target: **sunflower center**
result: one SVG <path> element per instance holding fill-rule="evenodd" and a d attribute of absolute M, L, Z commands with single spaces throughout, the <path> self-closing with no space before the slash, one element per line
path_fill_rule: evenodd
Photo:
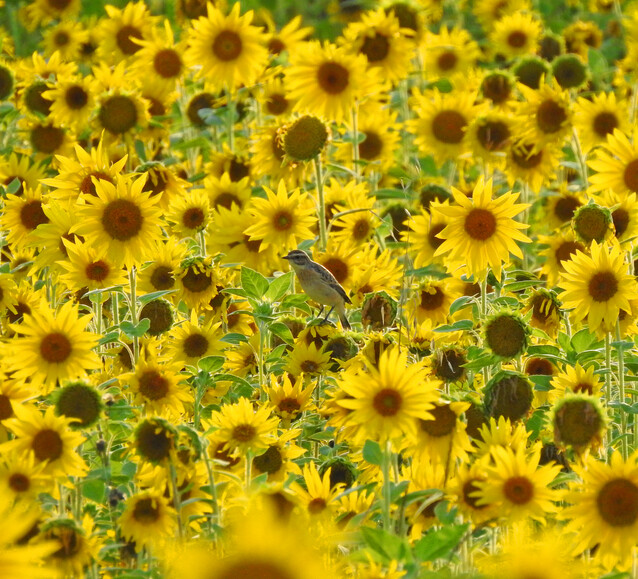
<path fill-rule="evenodd" d="M 489 392 L 489 401 L 486 401 L 486 409 L 489 416 L 497 419 L 502 416 L 507 419 L 513 422 L 523 418 L 530 411 L 533 398 L 533 391 L 530 383 L 525 379 L 516 375 L 512 375 L 502 378 L 493 384 Z"/>
<path fill-rule="evenodd" d="M 11 401 L 5 394 L 0 394 L 0 421 L 4 420 L 14 415 L 12 406 Z"/>
<path fill-rule="evenodd" d="M 54 36 L 53 41 L 54 39 L 54 44 L 58 47 L 64 47 L 69 44 L 70 40 L 70 35 L 65 31 L 58 31 Z"/>
<path fill-rule="evenodd" d="M 564 241 L 555 251 L 555 257 L 558 263 L 562 264 L 563 261 L 570 260 L 572 256 L 576 254 L 577 250 L 583 252 L 585 249 L 583 245 L 579 242 L 575 241 Z"/>
<path fill-rule="evenodd" d="M 50 125 L 38 125 L 32 129 L 30 136 L 31 143 L 35 150 L 42 153 L 49 154 L 55 153 L 62 145 L 64 141 L 65 134 L 63 129 Z"/>
<path fill-rule="evenodd" d="M 277 407 L 280 412 L 291 413 L 296 413 L 300 410 L 301 406 L 299 402 L 296 398 L 284 398 L 278 403 Z"/>
<path fill-rule="evenodd" d="M 261 245 L 261 240 L 250 240 L 249 236 L 244 235 L 243 243 L 247 250 L 252 253 L 259 253 Z"/>
<path fill-rule="evenodd" d="M 214 207 L 220 206 L 230 210 L 232 206 L 235 203 L 238 207 L 242 207 L 242 203 L 238 196 L 233 193 L 229 192 L 223 192 L 216 197 L 214 203 Z"/>
<path fill-rule="evenodd" d="M 115 240 L 124 242 L 138 235 L 142 228 L 143 220 L 143 216 L 141 211 L 137 204 L 127 199 L 117 199 L 109 203 L 104 209 L 101 220 L 102 225 L 107 234 Z"/>
<path fill-rule="evenodd" d="M 284 113 L 288 108 L 289 102 L 284 95 L 280 94 L 276 94 L 272 93 L 269 97 L 266 102 L 266 109 L 268 113 L 274 116 L 278 116 Z"/>
<path fill-rule="evenodd" d="M 623 478 L 619 478 L 607 482 L 602 488 L 598 494 L 597 499 L 597 504 L 600 515 L 608 524 L 614 527 L 626 527 L 634 524 L 638 518 L 638 486 L 631 481 Z"/>
<path fill-rule="evenodd" d="M 352 235 L 354 239 L 359 240 L 365 240 L 370 232 L 370 223 L 365 219 L 360 219 L 356 221 L 356 222 L 352 230 Z"/>
<path fill-rule="evenodd" d="M 80 420 L 74 423 L 73 428 L 81 427 L 85 427 L 94 423 L 99 417 L 102 408 L 100 396 L 97 390 L 90 386 L 82 383 L 77 383 L 64 386 L 56 403 L 56 412 L 60 415 Z"/>
<path fill-rule="evenodd" d="M 318 118 L 310 115 L 305 115 L 297 120 L 287 128 L 283 138 L 283 149 L 292 159 L 304 161 L 312 159 L 319 155 L 324 147 L 328 137 L 328 133 L 326 125 Z"/>
<path fill-rule="evenodd" d="M 522 169 L 533 169 L 537 167 L 541 164 L 543 157 L 543 152 L 540 150 L 534 153 L 534 147 L 529 145 L 522 145 L 524 146 L 515 147 L 512 152 L 512 161 Z"/>
<path fill-rule="evenodd" d="M 32 200 L 23 205 L 20 211 L 20 219 L 23 226 L 28 230 L 32 230 L 42 224 L 50 222 L 43 210 L 41 201 L 37 200 Z"/>
<path fill-rule="evenodd" d="M 103 172 L 92 172 L 85 176 L 82 180 L 80 184 L 79 188 L 82 193 L 87 194 L 94 196 L 97 196 L 97 191 L 93 179 L 94 178 L 99 181 L 100 180 L 104 180 L 110 183 L 114 182 L 111 177 L 111 176 Z"/>
<path fill-rule="evenodd" d="M 516 49 L 521 48 L 525 46 L 528 40 L 528 36 L 524 32 L 519 30 L 515 30 L 508 35 L 507 40 L 507 44 L 511 47 Z"/>
<path fill-rule="evenodd" d="M 334 257 L 322 262 L 322 265 L 332 273 L 336 280 L 341 284 L 345 282 L 348 277 L 349 273 L 349 268 L 347 264 L 342 260 L 336 257 Z"/>
<path fill-rule="evenodd" d="M 212 278 L 204 271 L 199 271 L 191 266 L 182 279 L 182 284 L 189 292 L 196 293 L 203 292 L 210 288 L 212 284 Z"/>
<path fill-rule="evenodd" d="M 283 464 L 283 460 L 280 450 L 275 446 L 270 446 L 266 451 L 266 452 L 258 456 L 253 459 L 253 464 L 260 472 L 272 474 L 278 472 Z"/>
<path fill-rule="evenodd" d="M 189 335 L 184 341 L 182 348 L 187 357 L 202 357 L 207 352 L 209 344 L 208 339 L 202 334 L 197 333 Z"/>
<path fill-rule="evenodd" d="M 159 400 L 167 396 L 169 389 L 169 381 L 157 371 L 149 370 L 143 373 L 139 378 L 139 391 L 144 397 L 150 400 Z"/>
<path fill-rule="evenodd" d="M 370 63 L 375 63 L 380 62 L 386 59 L 389 53 L 390 47 L 390 42 L 386 36 L 375 32 L 374 36 L 367 36 L 364 40 L 360 52 L 365 55 Z"/>
<path fill-rule="evenodd" d="M 249 424 L 241 424 L 234 427 L 232 431 L 232 438 L 240 443 L 245 443 L 249 442 L 254 439 L 257 434 L 255 427 Z"/>
<path fill-rule="evenodd" d="M 425 290 L 420 292 L 420 308 L 429 311 L 435 310 L 439 309 L 442 305 L 444 301 L 445 295 L 443 291 L 439 288 L 435 287 L 433 292 Z"/>
<path fill-rule="evenodd" d="M 607 135 L 612 134 L 614 129 L 618 127 L 618 118 L 614 113 L 606 112 L 601 112 L 595 116 L 592 125 L 594 132 L 602 139 L 606 138 Z"/>
<path fill-rule="evenodd" d="M 111 133 L 117 135 L 123 134 L 131 130 L 136 126 L 138 119 L 138 114 L 136 104 L 130 97 L 123 95 L 115 95 L 110 97 L 103 102 L 98 114 L 99 120 L 102 126 Z"/>
<path fill-rule="evenodd" d="M 14 80 L 12 75 L 8 68 L 0 65 L 0 100 L 5 100 L 12 94 L 14 86 Z"/>
<path fill-rule="evenodd" d="M 620 238 L 627 230 L 630 220 L 630 216 L 627 210 L 621 207 L 612 212 L 612 219 L 615 229 L 616 237 Z"/>
<path fill-rule="evenodd" d="M 116 35 L 116 42 L 119 48 L 124 54 L 129 56 L 134 54 L 141 49 L 141 45 L 134 42 L 133 39 L 142 40 L 143 36 L 139 29 L 131 25 L 123 25 L 118 31 Z"/>
<path fill-rule="evenodd" d="M 308 512 L 313 515 L 318 514 L 322 512 L 327 508 L 327 504 L 324 498 L 318 497 L 311 500 L 308 505 Z"/>
<path fill-rule="evenodd" d="M 316 361 L 312 360 L 304 360 L 300 365 L 300 369 L 305 373 L 315 373 L 319 371 L 319 366 Z"/>
<path fill-rule="evenodd" d="M 454 431 L 457 421 L 457 416 L 448 404 L 443 405 L 437 405 L 429 411 L 435 418 L 428 420 L 419 420 L 421 430 L 434 437 L 443 437 L 449 435 Z"/>
<path fill-rule="evenodd" d="M 486 151 L 497 151 L 502 149 L 510 137 L 511 133 L 508 127 L 504 122 L 498 121 L 490 121 L 479 127 L 477 131 L 477 139 Z"/>
<path fill-rule="evenodd" d="M 342 93 L 349 86 L 349 71 L 343 66 L 337 62 L 329 61 L 322 64 L 319 68 L 317 74 L 317 80 L 320 87 L 323 91 L 331 95 L 336 95 Z"/>
<path fill-rule="evenodd" d="M 618 290 L 618 280 L 614 272 L 610 271 L 603 271 L 593 275 L 589 281 L 588 286 L 588 293 L 595 302 L 606 302 L 612 299 L 616 294 Z"/>
<path fill-rule="evenodd" d="M 110 271 L 110 267 L 104 260 L 101 260 L 88 264 L 85 269 L 85 274 L 87 278 L 92 281 L 100 282 L 104 280 L 108 277 Z"/>
<path fill-rule="evenodd" d="M 600 243 L 605 237 L 609 229 L 609 221 L 610 215 L 600 207 L 595 205 L 588 205 L 578 210 L 574 216 L 573 225 L 574 229 L 579 236 L 588 242 L 595 240 Z"/>
<path fill-rule="evenodd" d="M 155 290 L 167 290 L 173 288 L 175 281 L 171 268 L 161 265 L 155 268 L 150 278 L 150 282 Z"/>
<path fill-rule="evenodd" d="M 466 370 L 462 367 L 467 361 L 464 355 L 460 352 L 451 349 L 451 350 L 444 351 L 436 362 L 436 375 L 445 380 L 456 380 L 461 378 Z"/>
<path fill-rule="evenodd" d="M 436 249 L 445 241 L 436 236 L 445 228 L 445 224 L 436 224 L 430 227 L 427 238 L 429 244 L 432 249 Z"/>
<path fill-rule="evenodd" d="M 373 401 L 373 406 L 378 414 L 385 417 L 394 416 L 400 411 L 402 404 L 402 395 L 394 389 L 390 388 L 384 388 L 375 395 Z"/>
<path fill-rule="evenodd" d="M 154 68 L 157 73 L 164 78 L 171 79 L 179 76 L 182 69 L 182 60 L 178 53 L 172 49 L 163 49 L 156 54 L 153 61 Z"/>
<path fill-rule="evenodd" d="M 57 332 L 56 332 L 45 335 L 40 344 L 40 353 L 43 359 L 49 363 L 62 363 L 69 357 L 72 351 L 72 346 L 70 341 L 64 334 Z"/>
<path fill-rule="evenodd" d="M 167 431 L 158 424 L 150 421 L 146 421 L 140 425 L 136 433 L 136 446 L 139 454 L 151 461 L 160 461 L 168 457 L 172 444 L 172 440 Z"/>
<path fill-rule="evenodd" d="M 576 447 L 581 447 L 590 444 L 595 436 L 600 432 L 601 426 L 601 418 L 592 403 L 586 400 L 571 400 L 563 403 L 561 407 L 557 410 L 554 419 L 554 429 L 556 441 Z"/>
<path fill-rule="evenodd" d="M 455 52 L 448 51 L 442 53 L 437 59 L 437 65 L 440 70 L 445 72 L 454 69 L 457 64 L 459 59 Z"/>
<path fill-rule="evenodd" d="M 199 113 L 201 110 L 214 108 L 214 95 L 208 92 L 204 92 L 194 96 L 189 103 L 187 107 L 187 115 L 191 123 L 199 127 L 204 127 L 206 123 Z"/>
<path fill-rule="evenodd" d="M 522 505 L 527 503 L 533 499 L 534 495 L 534 486 L 528 478 L 520 476 L 518 477 L 511 477 L 506 480 L 503 486 L 503 495 L 511 502 L 518 505 Z"/>
<path fill-rule="evenodd" d="M 500 73 L 496 73 L 491 75 L 486 76 L 481 86 L 484 96 L 489 99 L 495 104 L 499 104 L 507 100 L 510 96 L 512 88 L 508 77 Z"/>
<path fill-rule="evenodd" d="M 183 225 L 189 229 L 196 229 L 201 228 L 205 221 L 205 216 L 204 212 L 201 208 L 197 207 L 193 207 L 188 209 L 183 213 L 182 217 L 182 221 Z"/>
<path fill-rule="evenodd" d="M 274 227 L 279 231 L 285 231 L 291 228 L 293 223 L 293 219 L 291 214 L 286 211 L 280 211 L 274 216 L 273 221 Z"/>
<path fill-rule="evenodd" d="M 455 110 L 445 110 L 436 114 L 432 122 L 432 130 L 435 138 L 440 141 L 447 144 L 457 144 L 462 141 L 467 123 L 466 119 L 462 114 Z"/>
<path fill-rule="evenodd" d="M 65 101 L 70 110 L 80 110 L 84 108 L 87 104 L 89 99 L 89 94 L 85 91 L 83 87 L 75 85 L 68 88 L 65 92 Z"/>
<path fill-rule="evenodd" d="M 478 496 L 471 496 L 476 492 L 481 490 L 479 486 L 475 483 L 482 482 L 481 479 L 475 479 L 471 479 L 465 482 L 462 488 L 464 502 L 473 509 L 480 510 L 485 508 L 489 506 L 488 504 L 478 504 L 480 497 Z"/>
<path fill-rule="evenodd" d="M 235 60 L 241 55 L 243 46 L 241 38 L 236 32 L 229 30 L 222 30 L 216 37 L 213 43 L 212 50 L 215 56 L 223 62 L 227 62 Z"/>
<path fill-rule="evenodd" d="M 284 42 L 279 38 L 272 38 L 268 43 L 268 49 L 270 54 L 277 55 L 284 51 L 287 48 Z"/>
<path fill-rule="evenodd" d="M 541 103 L 537 109 L 536 118 L 537 124 L 541 131 L 544 133 L 552 134 L 560 130 L 567 119 L 567 113 L 564 106 L 551 99 L 548 99 Z"/>
<path fill-rule="evenodd" d="M 36 82 L 28 87 L 24 93 L 24 101 L 28 110 L 40 113 L 45 117 L 49 115 L 51 109 L 52 101 L 43 97 L 42 94 L 50 88 L 43 82 Z"/>
<path fill-rule="evenodd" d="M 626 186 L 631 192 L 638 192 L 638 159 L 634 159 L 627 164 L 624 171 L 623 175 L 623 179 Z"/>
<path fill-rule="evenodd" d="M 554 207 L 554 213 L 561 222 L 565 222 L 569 221 L 573 218 L 575 210 L 583 204 L 576 197 L 570 196 L 562 196 L 556 203 Z"/>
<path fill-rule="evenodd" d="M 53 529 L 46 534 L 46 539 L 57 539 L 62 546 L 56 551 L 51 556 L 60 559 L 72 559 L 81 550 L 82 542 L 75 530 L 68 527 L 60 526 L 60 527 Z"/>
<path fill-rule="evenodd" d="M 502 315 L 495 318 L 487 325 L 486 334 L 486 341 L 491 350 L 496 354 L 505 358 L 511 358 L 515 356 L 524 349 L 526 342 L 526 335 L 524 325 L 514 317 L 507 315 Z"/>
<path fill-rule="evenodd" d="M 32 441 L 31 447 L 36 457 L 40 461 L 48 460 L 52 461 L 57 459 L 63 454 L 63 442 L 58 432 L 50 429 L 44 429 L 37 432 Z"/>
<path fill-rule="evenodd" d="M 365 139 L 358 145 L 359 155 L 360 159 L 367 160 L 374 160 L 379 157 L 383 149 L 383 142 L 378 133 L 368 131 L 364 131 Z"/>
<path fill-rule="evenodd" d="M 261 579 L 294 579 L 294 577 L 285 569 L 268 560 L 259 560 L 253 556 L 253 560 L 242 560 L 229 565 L 218 575 L 218 579 L 258 578 Z"/>
<path fill-rule="evenodd" d="M 473 240 L 484 241 L 490 238 L 495 234 L 497 227 L 496 219 L 493 213 L 487 209 L 477 208 L 473 208 L 468 214 L 465 219 L 464 226 L 465 231 Z"/>
<path fill-rule="evenodd" d="M 571 388 L 574 393 L 578 393 L 593 394 L 594 390 L 594 386 L 590 383 L 584 382 L 580 382 Z"/>
<path fill-rule="evenodd" d="M 159 509 L 156 505 L 156 501 L 150 498 L 145 498 L 137 501 L 133 510 L 133 518 L 139 523 L 146 525 L 151 525 L 160 519 L 160 513 Z"/>
<path fill-rule="evenodd" d="M 8 484 L 11 489 L 15 492 L 24 492 L 28 491 L 31 485 L 30 479 L 25 475 L 21 473 L 14 473 L 9 476 L 8 480 Z"/>

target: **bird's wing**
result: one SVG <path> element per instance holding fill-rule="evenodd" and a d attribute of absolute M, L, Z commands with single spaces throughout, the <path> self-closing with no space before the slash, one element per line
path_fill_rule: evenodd
<path fill-rule="evenodd" d="M 331 272 L 326 268 L 320 264 L 315 262 L 316 267 L 319 274 L 329 285 L 339 293 L 346 303 L 350 304 L 352 303 L 350 299 L 343 288 L 339 283 Z"/>

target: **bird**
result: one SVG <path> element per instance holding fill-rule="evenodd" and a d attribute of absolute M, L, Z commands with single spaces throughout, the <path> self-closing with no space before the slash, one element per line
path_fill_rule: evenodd
<path fill-rule="evenodd" d="M 309 298 L 321 305 L 320 316 L 325 306 L 330 306 L 330 310 L 324 319 L 325 323 L 332 312 L 335 308 L 344 329 L 350 329 L 351 327 L 347 319 L 345 311 L 345 303 L 352 303 L 345 291 L 330 271 L 323 266 L 313 261 L 305 251 L 297 249 L 291 251 L 283 258 L 289 261 L 303 290 Z"/>

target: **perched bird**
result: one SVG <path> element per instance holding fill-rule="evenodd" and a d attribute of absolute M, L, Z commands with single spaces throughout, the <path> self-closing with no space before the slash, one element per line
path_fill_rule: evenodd
<path fill-rule="evenodd" d="M 327 321 L 330 314 L 335 308 L 344 329 L 350 329 L 350 325 L 347 319 L 345 311 L 345 303 L 352 303 L 345 291 L 335 278 L 331 272 L 321 265 L 311 260 L 307 253 L 301 250 L 292 250 L 283 258 L 288 260 L 295 271 L 300 284 L 303 290 L 309 298 L 322 305 L 320 316 L 325 306 L 330 306 L 330 310 L 323 321 Z"/>

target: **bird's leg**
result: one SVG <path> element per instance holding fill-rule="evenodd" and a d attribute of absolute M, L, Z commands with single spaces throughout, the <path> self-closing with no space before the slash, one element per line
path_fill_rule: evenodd
<path fill-rule="evenodd" d="M 317 315 L 317 318 L 321 317 L 323 311 L 325 306 L 323 305 L 321 305 L 321 307 Z"/>
<path fill-rule="evenodd" d="M 334 306 L 332 306 L 323 320 L 322 324 L 328 322 L 328 319 L 330 315 L 334 309 Z"/>

